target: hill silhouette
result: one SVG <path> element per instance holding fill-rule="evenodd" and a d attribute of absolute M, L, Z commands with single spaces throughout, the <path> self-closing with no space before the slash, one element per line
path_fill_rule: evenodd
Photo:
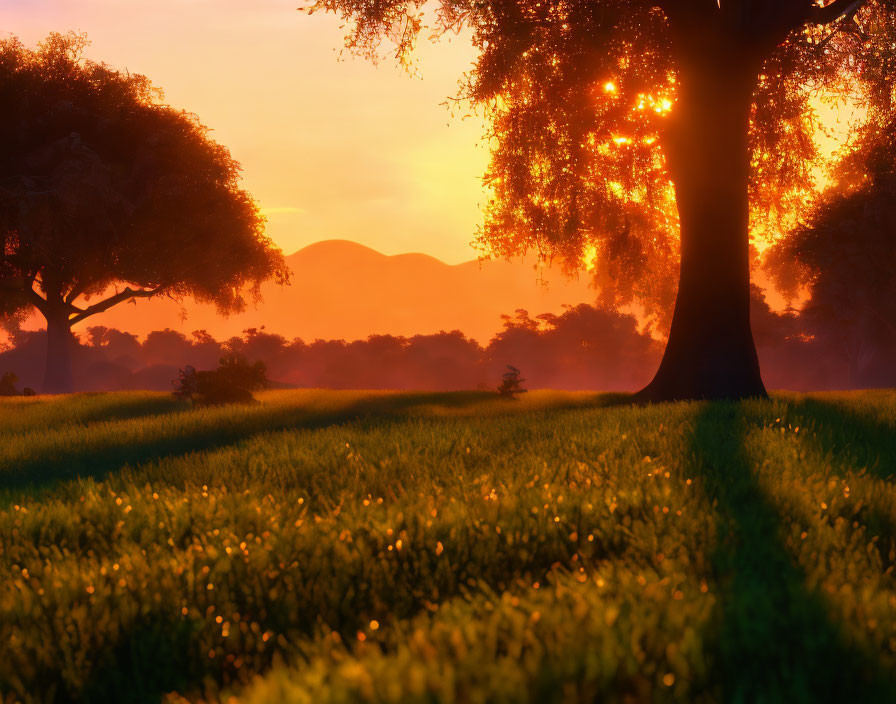
<path fill-rule="evenodd" d="M 144 300 L 108 311 L 94 323 L 143 337 L 151 331 L 169 328 L 188 334 L 201 329 L 222 340 L 248 329 L 264 327 L 288 338 L 365 340 L 370 334 L 411 335 L 457 330 L 484 344 L 503 328 L 502 315 L 520 309 L 560 315 L 564 304 L 592 303 L 596 296 L 587 276 L 568 281 L 557 268 L 543 269 L 540 280 L 532 259 L 509 262 L 501 260 L 471 261 L 452 266 L 425 254 L 385 255 L 360 244 L 345 240 L 328 240 L 312 244 L 285 258 L 292 273 L 292 285 L 283 288 L 271 282 L 261 287 L 262 300 L 242 313 L 225 318 L 218 315 L 213 306 L 189 301 L 182 305 L 167 299 Z M 32 317 L 25 329 L 37 329 L 42 324 Z"/>

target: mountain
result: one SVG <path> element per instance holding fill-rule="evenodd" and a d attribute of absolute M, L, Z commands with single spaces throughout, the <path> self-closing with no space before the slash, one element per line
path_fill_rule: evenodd
<path fill-rule="evenodd" d="M 312 244 L 286 258 L 293 275 L 291 285 L 282 287 L 272 283 L 262 286 L 262 300 L 241 314 L 221 318 L 212 306 L 188 301 L 181 305 L 163 298 L 122 304 L 81 324 L 75 331 L 94 325 L 114 327 L 142 337 L 150 331 L 171 328 L 188 334 L 201 328 L 221 340 L 253 327 L 308 341 L 316 339 L 363 339 L 372 334 L 410 335 L 457 329 L 485 344 L 503 326 L 501 316 L 522 307 L 533 314 L 562 312 L 563 305 L 594 301 L 595 293 L 585 275 L 576 280 L 566 280 L 557 268 L 543 270 L 541 283 L 531 261 L 472 261 L 452 266 L 427 255 L 414 253 L 388 256 L 354 242 L 343 240 L 329 240 Z M 42 319 L 34 318 L 27 327 L 42 327 Z"/>

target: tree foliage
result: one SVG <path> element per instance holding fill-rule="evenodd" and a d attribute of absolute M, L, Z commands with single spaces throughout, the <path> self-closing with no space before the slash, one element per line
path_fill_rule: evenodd
<path fill-rule="evenodd" d="M 820 164 L 815 137 L 821 126 L 812 102 L 822 96 L 849 96 L 874 125 L 892 111 L 893 40 L 896 35 L 896 8 L 891 0 L 836 1 L 823 7 L 807 0 L 440 0 L 433 16 L 424 14 L 424 3 L 413 0 L 320 0 L 310 9 L 335 12 L 348 24 L 347 47 L 372 57 L 383 53 L 383 41 L 391 42 L 398 60 L 407 62 L 418 36 L 426 29 L 434 37 L 464 28 L 480 53 L 459 94 L 486 115 L 492 156 L 485 179 L 492 192 L 476 242 L 487 252 L 505 257 L 533 249 L 546 258 L 557 258 L 576 269 L 584 259 L 593 263 L 606 302 L 619 304 L 637 300 L 652 312 L 667 315 L 674 299 L 678 266 L 678 222 L 664 139 L 673 123 L 684 56 L 675 46 L 674 22 L 699 34 L 725 30 L 760 66 L 750 125 L 751 165 L 750 202 L 754 236 L 775 239 L 808 213 L 816 188 L 812 170 Z"/>
<path fill-rule="evenodd" d="M 896 278 L 894 274 L 896 255 L 896 120 L 877 131 L 866 131 L 846 159 L 841 162 L 834 174 L 834 184 L 823 195 L 817 208 L 809 218 L 773 248 L 766 258 L 780 289 L 795 298 L 802 288 L 809 298 L 801 314 L 809 333 L 836 347 L 847 360 L 851 377 L 856 378 L 877 354 L 896 349 Z"/>
<path fill-rule="evenodd" d="M 118 71 L 83 58 L 84 36 L 53 34 L 34 51 L 13 38 L 0 42 L 0 129 L 0 313 L 11 316 L 33 306 L 46 315 L 60 311 L 69 326 L 129 299 L 158 295 L 187 296 L 216 304 L 223 313 L 244 307 L 244 293 L 269 278 L 287 279 L 282 255 L 263 234 L 264 221 L 251 197 L 239 187 L 239 167 L 226 148 L 211 140 L 207 130 L 194 115 L 164 105 L 160 92 L 143 76 Z"/>
<path fill-rule="evenodd" d="M 497 387 L 497 392 L 500 396 L 508 398 L 515 398 L 516 396 L 528 392 L 521 384 L 527 380 L 521 377 L 521 371 L 517 368 L 511 365 L 506 366 L 507 371 L 502 374 L 502 379 L 501 384 Z"/>
<path fill-rule="evenodd" d="M 259 360 L 251 364 L 239 354 L 230 354 L 221 358 L 218 369 L 207 371 L 197 371 L 191 364 L 179 371 L 179 375 L 174 393 L 174 397 L 191 401 L 195 405 L 203 406 L 253 402 L 254 398 L 252 392 L 265 388 L 267 384 L 266 365 Z"/>

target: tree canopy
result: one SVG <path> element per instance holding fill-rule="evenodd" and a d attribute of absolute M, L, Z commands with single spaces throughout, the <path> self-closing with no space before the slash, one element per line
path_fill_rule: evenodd
<path fill-rule="evenodd" d="M 33 307 L 66 332 L 71 326 L 126 300 L 161 295 L 189 297 L 216 304 L 221 313 L 240 310 L 245 304 L 245 293 L 272 277 L 284 282 L 288 275 L 281 253 L 264 234 L 264 220 L 251 196 L 239 187 L 239 166 L 226 148 L 214 142 L 195 115 L 165 105 L 160 92 L 143 76 L 118 71 L 82 57 L 87 41 L 82 35 L 52 35 L 34 51 L 14 39 L 0 41 L 0 134 L 0 238 L 0 312 L 8 317 Z"/>
<path fill-rule="evenodd" d="M 780 289 L 795 299 L 801 290 L 809 296 L 802 313 L 808 332 L 839 349 L 848 362 L 851 377 L 857 378 L 865 365 L 882 353 L 891 354 L 896 348 L 896 278 L 894 271 L 896 256 L 896 120 L 877 131 L 867 131 L 833 173 L 834 183 L 823 195 L 818 206 L 809 218 L 769 251 L 767 263 Z"/>
<path fill-rule="evenodd" d="M 813 172 L 820 163 L 815 136 L 822 127 L 814 102 L 820 97 L 849 96 L 871 126 L 892 109 L 893 39 L 896 35 L 896 6 L 888 0 L 839 0 L 822 7 L 808 0 L 441 0 L 429 16 L 423 3 L 405 0 L 319 0 L 310 10 L 335 12 L 348 24 L 347 47 L 371 57 L 381 56 L 389 43 L 399 61 L 407 63 L 422 31 L 433 37 L 465 28 L 479 52 L 475 66 L 464 78 L 459 96 L 485 113 L 493 158 L 484 179 L 492 191 L 476 241 L 486 253 L 509 257 L 530 249 L 579 269 L 583 260 L 592 264 L 607 302 L 619 304 L 637 300 L 669 321 L 677 277 L 679 221 L 663 137 L 674 121 L 684 60 L 675 48 L 674 21 L 698 34 L 726 29 L 761 66 L 750 118 L 751 179 L 750 194 L 752 230 L 755 238 L 778 238 L 809 212 L 817 187 Z"/>
<path fill-rule="evenodd" d="M 811 99 L 826 94 L 848 97 L 865 111 L 870 126 L 892 112 L 892 67 L 896 42 L 896 8 L 890 0 L 595 0 L 440 0 L 435 7 L 432 36 L 467 27 L 480 54 L 459 95 L 485 112 L 492 154 L 485 181 L 493 190 L 477 240 L 486 252 L 507 256 L 534 249 L 543 257 L 558 257 L 574 270 L 589 259 L 601 285 L 605 303 L 638 302 L 668 324 L 668 344 L 655 379 L 635 397 L 639 401 L 765 396 L 750 321 L 750 232 L 775 237 L 801 217 L 813 191 L 818 152 L 814 136 L 820 125 Z M 425 23 L 424 3 L 419 0 L 317 0 L 310 10 L 334 11 L 347 22 L 347 47 L 374 56 L 385 39 L 392 40 L 398 60 L 406 61 Z"/>

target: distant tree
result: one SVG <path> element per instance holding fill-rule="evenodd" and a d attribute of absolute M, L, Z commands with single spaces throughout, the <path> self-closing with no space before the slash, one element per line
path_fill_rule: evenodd
<path fill-rule="evenodd" d="M 15 387 L 15 383 L 19 380 L 16 374 L 11 372 L 5 372 L 0 378 L 0 396 L 17 396 L 18 392 Z"/>
<path fill-rule="evenodd" d="M 141 344 L 135 335 L 104 326 L 92 326 L 87 329 L 88 345 L 94 348 L 102 349 L 110 360 L 127 362 L 128 366 L 133 366 L 141 355 Z"/>
<path fill-rule="evenodd" d="M 214 366 L 222 354 L 222 347 L 219 343 L 204 337 L 191 340 L 181 333 L 170 329 L 166 329 L 162 331 L 153 331 L 149 333 L 141 345 L 141 352 L 143 360 L 148 364 L 188 363 L 201 368 L 208 368 Z"/>
<path fill-rule="evenodd" d="M 502 380 L 497 389 L 498 394 L 504 397 L 513 398 L 528 391 L 521 386 L 525 379 L 521 378 L 521 371 L 517 368 L 511 365 L 507 365 L 507 371 L 502 374 Z"/>
<path fill-rule="evenodd" d="M 635 297 L 661 310 L 673 293 L 680 233 L 680 277 L 666 350 L 655 379 L 638 397 L 643 400 L 761 396 L 765 393 L 750 325 L 750 214 L 773 226 L 800 205 L 811 188 L 816 120 L 810 102 L 813 88 L 866 96 L 883 107 L 893 93 L 868 84 L 869 70 L 880 64 L 893 68 L 896 42 L 896 8 L 890 0 L 834 0 L 821 6 L 814 0 L 438 0 L 434 25 L 426 24 L 420 0 L 317 0 L 310 10 L 334 11 L 348 23 L 348 47 L 375 56 L 383 39 L 393 40 L 399 60 L 406 61 L 422 29 L 433 36 L 469 27 L 479 56 L 460 93 L 489 117 L 492 160 L 485 179 L 494 193 L 478 240 L 489 251 L 508 256 L 532 248 L 545 257 L 559 257 L 577 270 L 586 255 L 604 275 L 604 295 L 614 299 Z"/>
<path fill-rule="evenodd" d="M 233 337 L 223 343 L 222 349 L 230 354 L 237 354 L 248 359 L 263 360 L 267 368 L 269 378 L 281 380 L 288 375 L 300 365 L 295 358 L 294 350 L 290 344 L 283 336 L 267 332 L 263 326 L 259 328 L 251 328 L 244 330 L 242 337 Z"/>
<path fill-rule="evenodd" d="M 196 405 L 220 405 L 232 403 L 246 403 L 254 400 L 252 392 L 267 387 L 266 365 L 260 361 L 250 364 L 243 356 L 231 354 L 221 358 L 218 369 L 207 371 L 198 371 L 190 365 L 179 372 L 179 377 L 175 384 L 174 397 L 189 400 Z"/>
<path fill-rule="evenodd" d="M 409 387 L 436 390 L 449 390 L 468 389 L 474 387 L 482 377 L 481 370 L 483 351 L 476 341 L 469 339 L 459 330 L 426 335 L 416 335 L 408 339 L 403 361 L 402 367 L 410 372 L 405 384 Z"/>
<path fill-rule="evenodd" d="M 896 356 L 896 123 L 896 119 L 876 130 L 866 132 L 854 151 L 835 171 L 833 185 L 825 192 L 812 216 L 771 249 L 765 262 L 781 289 L 793 297 L 804 287 L 810 296 L 799 317 L 807 330 L 826 350 L 835 350 L 838 357 L 846 363 L 848 386 L 863 384 L 863 373 L 877 360 L 888 360 L 891 367 Z"/>
<path fill-rule="evenodd" d="M 493 338 L 487 347 L 486 354 L 494 369 L 503 368 L 504 360 L 512 359 L 526 370 L 531 383 L 541 388 L 621 390 L 631 391 L 649 379 L 659 357 L 658 346 L 648 333 L 639 331 L 636 317 L 610 309 L 582 304 L 568 308 L 560 315 L 544 314 L 532 318 L 526 310 L 518 310 L 515 317 L 505 316 L 505 328 Z"/>
<path fill-rule="evenodd" d="M 84 36 L 53 34 L 35 50 L 25 48 L 17 39 L 0 40 L 0 132 L 2 139 L 0 169 L 0 317 L 9 318 L 35 308 L 46 318 L 48 347 L 44 391 L 54 393 L 72 390 L 71 354 L 73 326 L 120 303 L 156 296 L 187 297 L 214 303 L 222 313 L 241 310 L 247 286 L 257 295 L 260 284 L 270 277 L 285 282 L 288 274 L 281 252 L 263 234 L 264 221 L 251 197 L 238 186 L 239 167 L 225 148 L 213 142 L 195 116 L 166 106 L 146 77 L 120 72 L 83 58 Z"/>

